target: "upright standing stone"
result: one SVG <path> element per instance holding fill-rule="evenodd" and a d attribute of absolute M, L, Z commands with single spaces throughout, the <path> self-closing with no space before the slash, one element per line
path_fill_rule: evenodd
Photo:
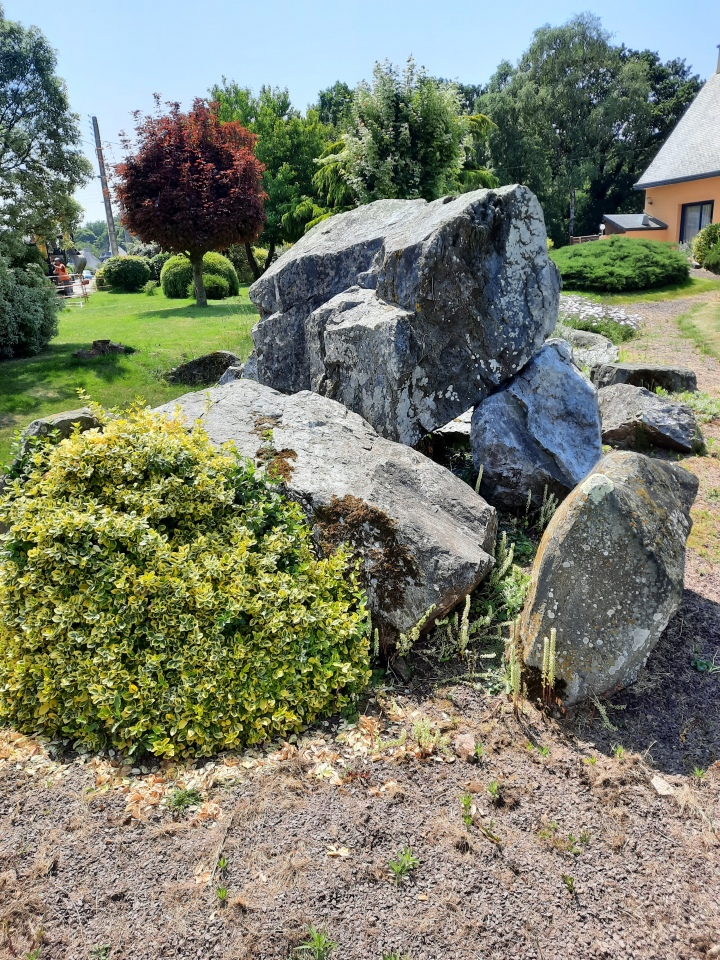
<path fill-rule="evenodd" d="M 679 466 L 630 452 L 611 452 L 558 508 L 543 537 L 532 570 L 531 589 L 524 610 L 521 629 L 525 665 L 539 671 L 542 667 L 544 639 L 556 628 L 556 673 L 559 695 L 567 706 L 590 694 L 605 695 L 632 682 L 643 665 L 682 599 L 686 541 L 691 528 L 690 510 L 698 488 L 698 478 Z"/>

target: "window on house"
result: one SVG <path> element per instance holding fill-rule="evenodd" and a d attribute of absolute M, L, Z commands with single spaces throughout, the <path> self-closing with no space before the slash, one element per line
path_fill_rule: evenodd
<path fill-rule="evenodd" d="M 713 210 L 713 201 L 691 204 L 686 204 L 682 206 L 682 211 L 680 233 L 680 242 L 690 242 L 700 230 L 712 222 Z"/>

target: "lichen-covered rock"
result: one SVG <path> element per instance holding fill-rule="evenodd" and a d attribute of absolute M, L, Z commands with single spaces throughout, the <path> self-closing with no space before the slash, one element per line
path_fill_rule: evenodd
<path fill-rule="evenodd" d="M 45 437 L 55 433 L 61 439 L 68 438 L 76 427 L 81 432 L 101 426 L 100 422 L 88 407 L 51 414 L 46 417 L 32 421 L 22 432 L 22 441 L 35 437 Z"/>
<path fill-rule="evenodd" d="M 545 488 L 560 499 L 564 498 L 602 457 L 599 413 L 595 388 L 573 363 L 569 345 L 563 340 L 549 340 L 520 373 L 475 408 L 471 425 L 471 446 L 475 468 L 483 471 L 481 494 L 496 506 L 512 509 L 522 508 L 530 494 L 534 503 L 542 502 Z"/>
<path fill-rule="evenodd" d="M 521 637 L 526 668 L 541 670 L 544 640 L 555 627 L 557 692 L 567 706 L 591 694 L 606 694 L 633 681 L 682 599 L 686 541 L 691 528 L 690 511 L 698 486 L 698 479 L 683 468 L 636 453 L 616 451 L 605 457 L 557 510 L 542 539 L 532 570 L 532 581 L 522 620 Z"/>
<path fill-rule="evenodd" d="M 589 331 L 579 330 L 558 323 L 553 334 L 554 338 L 561 338 L 570 343 L 573 351 L 573 361 L 582 370 L 589 371 L 592 377 L 592 371 L 603 365 L 616 362 L 619 357 L 619 349 L 608 337 Z"/>
<path fill-rule="evenodd" d="M 216 385 L 220 386 L 243 378 L 245 374 L 245 364 L 241 363 L 228 367 L 219 379 Z"/>
<path fill-rule="evenodd" d="M 625 384 L 616 384 L 599 390 L 598 398 L 602 424 L 602 443 L 616 446 L 641 448 L 648 443 L 685 453 L 690 453 L 702 447 L 703 440 L 692 409 L 684 404 L 673 402 L 643 388 Z"/>
<path fill-rule="evenodd" d="M 598 389 L 609 386 L 622 383 L 644 388 L 651 391 L 661 388 L 671 393 L 688 391 L 693 392 L 697 390 L 697 380 L 695 372 L 688 368 L 663 365 L 618 363 L 606 363 L 597 368 L 593 373 L 593 381 Z"/>
<path fill-rule="evenodd" d="M 526 187 L 510 186 L 495 190 L 482 190 L 428 203 L 422 200 L 381 200 L 319 223 L 268 269 L 249 291 L 262 317 L 252 333 L 255 349 L 245 375 L 286 393 L 309 389 L 339 401 L 362 416 L 383 436 L 410 444 L 459 415 L 523 367 L 556 323 L 560 277 L 547 255 L 543 214 L 535 197 Z"/>
<path fill-rule="evenodd" d="M 327 550 L 346 542 L 361 559 L 371 610 L 385 638 L 390 639 L 414 626 L 433 605 L 438 617 L 454 606 L 481 581 L 492 565 L 497 522 L 495 510 L 452 473 L 412 449 L 380 437 L 362 418 L 333 401 L 307 391 L 288 396 L 250 380 L 239 380 L 223 386 L 181 397 L 159 409 L 172 417 L 178 405 L 189 426 L 199 419 L 213 442 L 233 441 L 240 453 L 264 466 L 270 475 L 281 478 L 289 495 L 301 504 L 314 527 L 318 543 Z"/>
<path fill-rule="evenodd" d="M 191 386 L 210 385 L 216 384 L 221 376 L 229 369 L 240 362 L 239 357 L 229 351 L 220 350 L 193 359 L 182 364 L 171 370 L 164 376 L 168 382 Z"/>

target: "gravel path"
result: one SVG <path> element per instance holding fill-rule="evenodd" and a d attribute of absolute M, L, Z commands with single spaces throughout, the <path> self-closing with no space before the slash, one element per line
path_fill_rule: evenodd
<path fill-rule="evenodd" d="M 702 539 L 688 555 L 685 601 L 634 686 L 601 706 L 591 704 L 570 720 L 552 720 L 527 705 L 517 719 L 504 697 L 489 697 L 469 684 L 388 690 L 368 704 L 366 715 L 355 725 L 320 725 L 302 743 L 226 757 L 188 769 L 170 764 L 130 770 L 114 760 L 55 755 L 36 740 L 0 730 L 0 957 L 44 960 L 211 960 L 287 960 L 312 922 L 339 943 L 330 960 L 381 960 L 383 955 L 412 960 L 670 960 L 720 957 L 720 672 L 698 671 L 693 662 L 720 663 L 720 578 Z M 625 348 L 627 358 L 681 363 L 697 370 L 700 388 L 720 397 L 720 366 L 679 335 L 673 319 L 689 307 L 689 300 L 632 306 L 646 320 L 641 337 Z M 720 459 L 694 456 L 683 461 L 702 478 L 698 508 L 716 516 L 712 489 L 720 487 Z M 400 884 L 393 883 L 387 861 L 408 845 L 419 862 Z M 482 758 L 465 763 L 452 748 L 459 734 L 469 734 L 482 748 Z M 201 800 L 182 815 L 168 804 L 178 787 L 198 789 Z M 720 424 L 709 424 L 705 433 L 720 440 Z"/>

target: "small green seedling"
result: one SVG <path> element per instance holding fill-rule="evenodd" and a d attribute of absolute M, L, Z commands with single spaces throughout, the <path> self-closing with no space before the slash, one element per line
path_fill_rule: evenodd
<path fill-rule="evenodd" d="M 706 775 L 706 770 L 700 767 L 695 767 L 693 771 L 693 776 L 699 781 L 704 780 Z"/>
<path fill-rule="evenodd" d="M 105 945 L 91 948 L 90 956 L 91 960 L 109 960 L 111 947 L 109 945 Z"/>
<path fill-rule="evenodd" d="M 622 744 L 616 744 L 612 746 L 613 754 L 615 758 L 618 762 L 622 762 L 625 758 L 625 749 Z"/>
<path fill-rule="evenodd" d="M 218 872 L 223 873 L 227 870 L 228 862 L 227 858 L 223 854 L 218 860 L 217 864 L 217 868 Z"/>
<path fill-rule="evenodd" d="M 574 896 L 575 894 L 575 883 L 574 878 L 570 875 L 566 874 L 562 874 L 562 879 L 569 893 Z"/>
<path fill-rule="evenodd" d="M 502 789 L 500 784 L 496 781 L 489 781 L 487 788 L 488 794 L 492 803 L 495 805 L 499 805 L 502 801 Z"/>
<path fill-rule="evenodd" d="M 314 960 L 326 960 L 336 948 L 338 944 L 329 938 L 326 928 L 317 929 L 314 925 L 310 925 L 307 931 L 307 940 L 295 948 L 295 955 L 304 954 Z"/>
<path fill-rule="evenodd" d="M 176 788 L 170 796 L 168 804 L 171 809 L 180 812 L 184 812 L 188 807 L 202 804 L 203 798 L 197 789 L 190 789 Z"/>
<path fill-rule="evenodd" d="M 398 885 L 408 876 L 410 872 L 418 867 L 420 862 L 413 854 L 412 850 L 409 846 L 405 845 L 403 849 L 387 861 L 389 868 L 392 872 L 395 884 Z"/>
<path fill-rule="evenodd" d="M 712 674 L 720 673 L 720 665 L 714 662 L 699 658 L 694 658 L 691 662 L 692 667 L 699 672 L 705 672 Z"/>
<path fill-rule="evenodd" d="M 221 904 L 225 904 L 228 898 L 228 891 L 227 887 L 223 886 L 219 886 L 216 890 L 216 895 Z"/>
<path fill-rule="evenodd" d="M 591 755 L 591 756 L 583 758 L 583 762 L 588 765 L 593 766 L 597 763 L 597 758 L 595 755 Z"/>
<path fill-rule="evenodd" d="M 587 846 L 590 842 L 591 837 L 589 831 L 583 830 L 580 834 L 579 839 L 579 843 L 584 846 Z"/>
<path fill-rule="evenodd" d="M 473 825 L 473 799 L 471 793 L 466 792 L 461 796 L 462 814 L 462 819 L 468 829 Z"/>

